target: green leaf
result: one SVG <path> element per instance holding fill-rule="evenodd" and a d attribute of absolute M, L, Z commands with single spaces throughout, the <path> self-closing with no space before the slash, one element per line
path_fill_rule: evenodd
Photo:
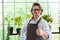
<path fill-rule="evenodd" d="M 52 20 L 51 15 L 47 14 L 48 15 L 43 15 L 42 18 L 46 20 L 48 22 L 53 22 L 53 18 Z"/>

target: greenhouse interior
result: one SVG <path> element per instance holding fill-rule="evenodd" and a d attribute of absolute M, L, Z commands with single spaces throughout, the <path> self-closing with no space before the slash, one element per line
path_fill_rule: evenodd
<path fill-rule="evenodd" d="M 32 17 L 31 11 L 30 11 L 33 4 L 34 3 L 36 2 L 40 4 L 43 10 L 43 12 L 41 16 L 48 15 L 49 18 L 50 16 L 50 21 L 52 22 L 47 23 L 51 26 L 49 26 L 52 33 L 52 37 L 51 40 L 60 40 L 60 0 L 0 0 L 0 40 L 20 40 L 20 31 L 23 26 L 23 25 L 26 21 L 27 20 Z M 47 18 L 47 17 L 46 16 L 46 18 Z"/>

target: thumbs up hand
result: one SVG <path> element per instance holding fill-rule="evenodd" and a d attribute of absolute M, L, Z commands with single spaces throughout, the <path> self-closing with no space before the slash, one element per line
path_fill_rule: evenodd
<path fill-rule="evenodd" d="M 42 36 L 44 31 L 43 30 L 39 28 L 39 29 L 36 30 L 36 34 L 39 36 Z"/>

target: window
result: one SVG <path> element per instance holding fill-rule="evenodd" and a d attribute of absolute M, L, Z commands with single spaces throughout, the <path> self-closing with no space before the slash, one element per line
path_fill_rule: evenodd
<path fill-rule="evenodd" d="M 5 2 L 14 2 L 14 0 L 2 0 Z"/>
<path fill-rule="evenodd" d="M 50 2 L 58 2 L 58 0 L 47 0 Z"/>
<path fill-rule="evenodd" d="M 2 3 L 0 3 L 0 24 L 2 24 Z"/>
<path fill-rule="evenodd" d="M 42 3 L 46 2 L 47 4 L 48 0 L 38 0 L 38 2 L 42 2 Z"/>
<path fill-rule="evenodd" d="M 5 17 L 9 16 L 10 18 L 14 18 L 18 16 L 22 16 L 23 19 L 23 25 L 26 20 L 25 14 L 31 14 L 30 10 L 33 3 L 38 2 L 40 3 L 43 9 L 43 13 L 42 13 L 42 16 L 43 14 L 51 14 L 51 16 L 53 18 L 53 22 L 51 23 L 51 30 L 52 32 L 59 32 L 59 27 L 60 27 L 60 0 L 0 0 L 0 40 L 4 39 L 5 38 L 5 40 L 6 40 L 6 36 L 7 36 L 7 27 L 8 27 L 8 23 L 6 22 Z M 14 21 L 12 21 L 9 19 L 10 22 L 10 26 L 15 28 L 15 29 L 13 29 L 15 33 L 16 29 L 17 28 L 16 25 L 14 24 Z M 12 35 L 12 36 L 10 36 L 10 40 L 17 40 L 20 37 L 16 35 Z M 59 34 L 53 34 L 53 37 L 52 40 L 59 40 Z M 4 23 L 2 23 L 3 21 L 2 21 L 4 17 Z M 2 36 L 4 34 L 4 38 L 2 38 Z M 4 30 L 4 33 L 3 33 L 3 30 Z M 3 26 L 3 24 L 5 25 Z M 3 1 L 3 3 L 2 2 Z M 22 27 L 22 26 L 21 26 Z M 4 29 L 3 29 L 4 28 Z"/>

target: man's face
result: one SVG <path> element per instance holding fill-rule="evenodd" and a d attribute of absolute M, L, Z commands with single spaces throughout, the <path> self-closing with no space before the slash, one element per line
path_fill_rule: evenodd
<path fill-rule="evenodd" d="M 34 16 L 40 16 L 41 12 L 41 10 L 39 6 L 33 6 L 32 12 Z"/>

